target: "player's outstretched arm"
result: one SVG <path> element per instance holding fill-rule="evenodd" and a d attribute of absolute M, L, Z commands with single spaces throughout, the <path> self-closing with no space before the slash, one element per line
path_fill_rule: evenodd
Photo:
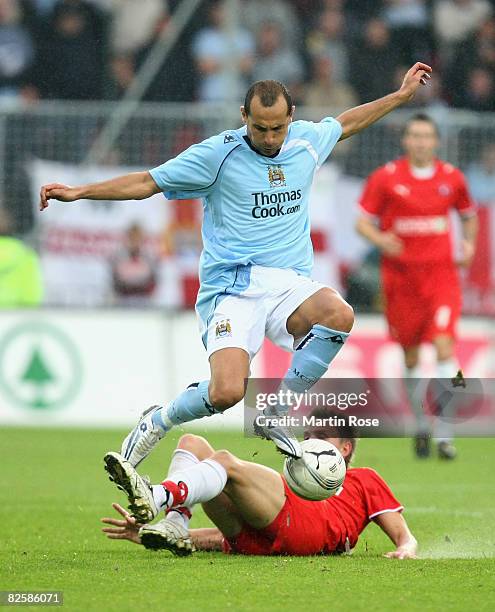
<path fill-rule="evenodd" d="M 48 184 L 41 187 L 40 194 L 40 209 L 41 211 L 48 207 L 50 198 L 56 200 L 63 202 L 71 202 L 82 199 L 99 200 L 139 200 L 147 198 L 161 191 L 148 171 L 132 173 L 105 181 L 76 187 L 55 183 Z"/>
<path fill-rule="evenodd" d="M 223 544 L 224 536 L 218 528 L 199 528 L 197 529 L 190 529 L 189 533 L 195 546 L 196 550 L 207 551 L 223 551 Z"/>
<path fill-rule="evenodd" d="M 393 542 L 396 546 L 396 550 L 386 553 L 384 556 L 388 558 L 407 559 L 412 559 L 417 558 L 417 542 L 410 530 L 402 514 L 398 512 L 384 512 L 373 519 Z"/>
<path fill-rule="evenodd" d="M 365 104 L 355 107 L 344 112 L 337 117 L 342 126 L 342 133 L 340 141 L 366 128 L 393 110 L 411 100 L 420 86 L 425 85 L 430 78 L 432 68 L 428 65 L 417 61 L 406 74 L 400 89 L 386 96 Z"/>

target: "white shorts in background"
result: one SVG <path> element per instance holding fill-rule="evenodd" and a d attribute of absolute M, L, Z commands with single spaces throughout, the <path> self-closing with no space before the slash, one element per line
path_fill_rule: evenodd
<path fill-rule="evenodd" d="M 236 347 L 246 350 L 251 361 L 261 347 L 265 336 L 284 350 L 293 351 L 302 338 L 295 339 L 286 329 L 287 319 L 304 301 L 325 286 L 289 269 L 271 268 L 252 265 L 249 286 L 238 295 L 227 295 L 219 301 L 207 323 L 206 348 L 208 357 L 213 353 L 223 348 Z M 205 324 L 200 320 L 204 330 Z"/>

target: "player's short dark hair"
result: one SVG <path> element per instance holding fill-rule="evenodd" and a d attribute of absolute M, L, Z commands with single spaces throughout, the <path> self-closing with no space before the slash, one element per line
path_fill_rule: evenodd
<path fill-rule="evenodd" d="M 254 83 L 248 90 L 245 97 L 244 108 L 247 115 L 249 115 L 251 102 L 254 96 L 258 96 L 263 107 L 269 107 L 273 106 L 281 95 L 283 96 L 287 104 L 287 115 L 291 115 L 292 111 L 293 103 L 291 95 L 286 86 L 281 82 L 273 80 L 262 80 Z"/>
<path fill-rule="evenodd" d="M 318 426 L 312 431 L 311 429 L 307 431 L 308 434 L 317 434 L 310 437 L 317 437 L 321 439 L 328 438 L 338 438 L 343 441 L 350 441 L 352 449 L 350 454 L 344 458 L 347 467 L 351 461 L 357 446 L 357 429 L 347 424 L 345 425 L 332 425 Z M 332 416 L 338 423 L 337 419 L 342 419 L 342 413 L 323 407 L 313 408 L 309 416 L 318 419 L 328 419 Z"/>
<path fill-rule="evenodd" d="M 427 114 L 422 112 L 418 112 L 411 116 L 405 123 L 403 131 L 403 135 L 406 134 L 411 124 L 418 121 L 423 122 L 429 123 L 434 129 L 437 136 L 440 134 L 438 126 L 436 122 Z"/>

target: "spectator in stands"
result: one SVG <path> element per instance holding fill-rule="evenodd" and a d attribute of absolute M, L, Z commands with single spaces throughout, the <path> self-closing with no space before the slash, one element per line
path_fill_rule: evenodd
<path fill-rule="evenodd" d="M 81 100 L 102 99 L 104 91 L 103 87 L 105 72 L 105 30 L 102 16 L 96 8 L 82 0 L 61 0 L 55 7 L 42 41 L 37 66 L 37 85 L 42 97 L 47 98 Z"/>
<path fill-rule="evenodd" d="M 483 148 L 480 160 L 470 166 L 466 174 L 470 188 L 473 197 L 479 204 L 484 205 L 490 204 L 495 206 L 495 143 L 489 143 Z"/>
<path fill-rule="evenodd" d="M 28 247 L 20 240 L 11 235 L 12 228 L 10 217 L 5 210 L 0 209 L 0 308 L 36 307 L 42 302 L 42 279 L 39 261 L 38 257 L 34 250 Z"/>
<path fill-rule="evenodd" d="M 126 231 L 124 247 L 111 259 L 114 299 L 117 304 L 128 306 L 142 306 L 149 305 L 157 284 L 157 260 L 145 248 L 145 234 L 143 228 L 136 223 L 131 225 Z"/>
<path fill-rule="evenodd" d="M 211 4 L 208 15 L 209 19 L 209 25 L 198 32 L 193 40 L 192 46 L 193 54 L 200 77 L 198 96 L 201 101 L 222 101 L 226 99 L 240 97 L 247 85 L 253 62 L 254 40 L 251 34 L 247 30 L 239 29 L 231 41 L 224 29 L 225 19 L 225 9 L 223 1 L 216 1 Z M 229 82 L 228 68 L 231 61 L 235 61 L 240 72 L 242 82 L 233 84 Z"/>
<path fill-rule="evenodd" d="M 332 109 L 332 112 L 354 107 L 358 104 L 357 95 L 351 86 L 346 83 L 340 82 L 336 82 L 335 75 L 335 63 L 331 58 L 326 55 L 313 57 L 312 69 L 313 77 L 309 84 L 306 86 L 303 101 L 305 105 L 321 108 Z"/>
<path fill-rule="evenodd" d="M 242 25 L 250 31 L 255 39 L 268 18 L 273 23 L 277 23 L 282 31 L 282 35 L 288 46 L 292 48 L 297 48 L 300 41 L 300 27 L 295 13 L 293 8 L 287 0 L 269 0 L 269 3 L 265 0 L 241 0 L 240 20 Z"/>
<path fill-rule="evenodd" d="M 290 90 L 293 98 L 298 99 L 300 91 L 301 84 L 304 78 L 304 68 L 301 58 L 295 50 L 285 43 L 282 31 L 277 22 L 268 22 L 263 25 L 259 32 L 257 42 L 257 50 L 252 75 L 252 80 L 255 81 L 269 79 L 277 80 L 284 83 Z"/>
<path fill-rule="evenodd" d="M 405 64 L 413 63 L 420 57 L 427 62 L 431 59 L 433 43 L 430 34 L 428 20 L 428 12 L 425 0 L 385 0 L 385 7 L 383 13 L 383 18 L 391 30 L 393 43 L 400 49 L 401 61 Z"/>
<path fill-rule="evenodd" d="M 353 46 L 350 63 L 352 67 L 351 82 L 358 94 L 360 102 L 364 103 L 386 95 L 392 91 L 395 68 L 399 65 L 399 59 L 396 48 L 391 42 L 390 30 L 382 19 L 373 18 L 366 24 L 362 38 L 357 40 Z M 383 70 L 386 65 L 387 69 Z"/>
<path fill-rule="evenodd" d="M 463 108 L 479 112 L 495 112 L 495 85 L 494 76 L 490 71 L 485 68 L 479 67 L 475 67 L 467 74 L 467 79 L 462 90 L 458 105 Z"/>
<path fill-rule="evenodd" d="M 347 43 L 344 38 L 345 34 L 345 23 L 344 14 L 340 11 L 331 9 L 327 9 L 317 18 L 315 28 L 310 31 L 306 40 L 306 49 L 311 57 L 320 57 L 325 54 L 333 61 L 333 80 L 339 82 L 346 82 L 349 78 L 349 55 Z"/>
<path fill-rule="evenodd" d="M 0 0 L 0 98 L 16 98 L 24 95 L 30 97 L 30 74 L 35 55 L 34 41 L 29 30 L 23 23 L 23 10 L 19 0 Z"/>
<path fill-rule="evenodd" d="M 492 12 L 492 8 L 488 0 L 435 0 L 433 11 L 433 25 L 439 47 L 444 60 L 449 60 L 454 46 L 459 43 L 466 40 Z"/>
<path fill-rule="evenodd" d="M 473 66 L 484 68 L 495 75 L 495 18 L 490 18 L 483 22 L 473 35 L 470 36 L 467 40 L 457 44 L 454 49 L 452 58 L 445 70 L 446 89 L 449 93 L 450 102 L 455 106 L 462 106 L 464 102 L 464 90 L 468 75 Z"/>
<path fill-rule="evenodd" d="M 348 33 L 353 37 L 361 35 L 366 23 L 371 19 L 375 18 L 379 18 L 383 10 L 383 0 L 346 0 L 343 4 L 343 9 L 345 14 Z"/>
<path fill-rule="evenodd" d="M 168 16 L 168 5 L 166 0 L 112 0 L 112 22 L 110 36 L 110 45 L 112 53 L 117 56 L 126 55 L 131 56 L 150 44 L 154 37 L 157 25 Z"/>

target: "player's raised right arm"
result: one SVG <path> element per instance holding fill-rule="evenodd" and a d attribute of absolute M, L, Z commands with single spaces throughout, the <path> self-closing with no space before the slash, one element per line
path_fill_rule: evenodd
<path fill-rule="evenodd" d="M 132 173 L 101 182 L 74 187 L 57 183 L 53 183 L 42 186 L 40 192 L 40 210 L 47 208 L 50 199 L 66 202 L 71 202 L 82 199 L 99 200 L 143 200 L 162 191 L 157 185 L 148 171 Z"/>

